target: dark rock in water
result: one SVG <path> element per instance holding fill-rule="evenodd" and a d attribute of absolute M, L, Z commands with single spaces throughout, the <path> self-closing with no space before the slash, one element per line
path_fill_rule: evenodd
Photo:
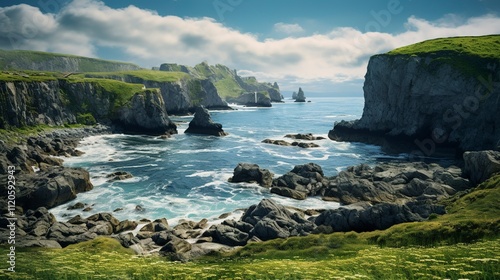
<path fill-rule="evenodd" d="M 107 175 L 106 178 L 109 178 L 108 182 L 110 182 L 124 180 L 131 178 L 133 178 L 133 175 L 130 173 L 123 171 L 117 171 Z"/>
<path fill-rule="evenodd" d="M 287 138 L 288 138 L 300 140 L 306 140 L 310 141 L 321 140 L 327 139 L 323 137 L 317 137 L 310 133 L 306 134 L 302 134 L 298 133 L 300 134 L 288 134 L 284 136 Z"/>
<path fill-rule="evenodd" d="M 17 178 L 17 185 L 19 189 L 17 193 L 17 197 L 16 204 L 26 209 L 35 209 L 39 207 L 46 207 L 51 208 L 67 202 L 75 198 L 77 193 L 84 192 L 91 190 L 93 186 L 90 181 L 89 173 L 85 169 L 74 168 L 52 167 L 48 171 L 40 172 L 33 174 L 23 174 Z"/>
<path fill-rule="evenodd" d="M 302 148 L 315 148 L 320 147 L 319 145 L 312 143 L 296 142 L 294 142 L 290 145 L 295 146 Z"/>
<path fill-rule="evenodd" d="M 228 102 L 249 107 L 272 107 L 271 100 L 268 96 L 260 92 L 255 92 L 257 93 L 245 93 L 241 95 L 237 98 L 229 99 Z"/>
<path fill-rule="evenodd" d="M 299 90 L 295 99 L 295 102 L 306 102 L 306 98 L 304 93 L 302 89 L 300 87 Z"/>
<path fill-rule="evenodd" d="M 83 208 L 85 208 L 85 204 L 84 204 L 80 202 L 77 203 L 67 208 L 67 210 L 85 209 Z"/>
<path fill-rule="evenodd" d="M 496 151 L 479 151 L 477 152 L 465 152 L 463 156 L 465 162 L 464 173 L 467 177 L 469 177 L 472 183 L 477 184 L 483 182 L 489 178 L 495 173 L 500 171 L 500 152 Z"/>
<path fill-rule="evenodd" d="M 251 183 L 255 182 L 264 187 L 269 187 L 272 185 L 273 175 L 269 170 L 265 169 L 261 169 L 257 164 L 243 163 L 239 163 L 237 167 L 235 168 L 233 173 L 233 177 L 228 180 L 234 183 L 246 182 Z"/>
<path fill-rule="evenodd" d="M 204 134 L 218 136 L 226 136 L 227 134 L 222 130 L 222 125 L 218 123 L 214 123 L 211 118 L 210 114 L 207 109 L 202 106 L 196 108 L 193 120 L 189 124 L 189 126 L 185 133 Z"/>
<path fill-rule="evenodd" d="M 283 140 L 278 140 L 266 139 L 261 142 L 263 143 L 276 145 L 283 146 L 291 146 L 291 143 L 287 142 Z"/>

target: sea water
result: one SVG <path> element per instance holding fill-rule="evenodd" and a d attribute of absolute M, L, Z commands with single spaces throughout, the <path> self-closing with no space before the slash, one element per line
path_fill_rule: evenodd
<path fill-rule="evenodd" d="M 205 218 L 215 221 L 222 213 L 241 213 L 241 210 L 257 203 L 264 198 L 271 198 L 284 205 L 307 209 L 326 209 L 339 207 L 338 203 L 322 201 L 320 197 L 313 197 L 300 201 L 271 194 L 268 189 L 249 183 L 235 184 L 227 182 L 239 162 L 255 163 L 279 176 L 291 170 L 296 165 L 312 162 L 321 165 L 326 176 L 332 176 L 349 166 L 365 163 L 375 163 L 378 159 L 389 157 L 383 153 L 379 147 L 365 144 L 336 142 L 328 139 L 315 141 L 319 148 L 303 149 L 299 147 L 287 147 L 261 143 L 266 138 L 291 142 L 296 140 L 284 138 L 285 134 L 309 133 L 326 138 L 335 121 L 357 119 L 361 117 L 364 101 L 362 97 L 312 98 L 310 103 L 298 103 L 288 100 L 284 103 L 275 103 L 272 108 L 248 108 L 237 106 L 235 111 L 211 111 L 212 119 L 222 125 L 228 136 L 223 137 L 183 134 L 192 117 L 171 117 L 178 125 L 179 134 L 165 140 L 154 136 L 113 134 L 84 138 L 78 149 L 86 153 L 82 156 L 65 159 L 65 166 L 86 168 L 90 173 L 94 189 L 86 193 L 78 194 L 77 199 L 51 210 L 61 222 L 77 214 L 82 214 L 81 210 L 67 210 L 68 206 L 78 202 L 90 205 L 92 209 L 83 216 L 101 212 L 111 212 L 120 220 L 128 219 L 133 220 L 167 218 L 172 225 L 181 219 L 198 220 Z M 122 181 L 108 182 L 106 176 L 115 171 L 128 171 L 135 177 Z M 143 211 L 137 210 L 138 205 Z"/>

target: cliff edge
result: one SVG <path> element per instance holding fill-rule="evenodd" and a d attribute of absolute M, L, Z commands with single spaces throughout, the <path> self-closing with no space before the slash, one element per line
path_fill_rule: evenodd
<path fill-rule="evenodd" d="M 429 156 L 439 147 L 451 147 L 460 150 L 472 150 L 495 149 L 500 145 L 500 54 L 500 35 L 476 37 L 458 37 L 431 40 L 394 50 L 388 53 L 371 57 L 365 77 L 364 90 L 365 103 L 362 118 L 355 121 L 343 121 L 336 124 L 329 134 L 330 139 L 340 141 L 354 141 L 381 144 L 403 142 L 412 144 L 414 149 L 420 150 L 424 155 Z"/>

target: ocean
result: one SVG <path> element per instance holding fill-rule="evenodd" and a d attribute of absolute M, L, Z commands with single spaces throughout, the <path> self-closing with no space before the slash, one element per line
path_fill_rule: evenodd
<path fill-rule="evenodd" d="M 179 134 L 165 140 L 154 136 L 116 134 L 86 137 L 77 148 L 85 153 L 82 157 L 64 158 L 66 166 L 85 168 L 90 172 L 94 190 L 78 195 L 77 199 L 50 210 L 59 221 L 65 221 L 78 214 L 85 216 L 101 212 L 113 212 L 114 216 L 121 220 L 127 219 L 132 220 L 165 218 L 174 225 L 183 219 L 198 221 L 205 218 L 215 223 L 221 214 L 230 213 L 236 216 L 245 208 L 257 203 L 264 198 L 271 198 L 284 205 L 307 209 L 324 209 L 339 208 L 339 203 L 322 201 L 320 197 L 313 197 L 300 201 L 278 196 L 255 184 L 234 184 L 227 182 L 239 162 L 255 163 L 279 176 L 291 170 L 295 165 L 313 162 L 321 165 L 326 176 L 332 176 L 349 166 L 365 163 L 374 163 L 382 159 L 394 157 L 384 154 L 379 147 L 367 144 L 334 142 L 328 139 L 316 141 L 320 148 L 303 149 L 298 147 L 286 147 L 261 143 L 265 138 L 292 141 L 283 137 L 287 134 L 309 133 L 326 138 L 335 121 L 357 119 L 361 117 L 364 101 L 363 97 L 331 97 L 327 98 L 310 98 L 311 103 L 297 103 L 287 99 L 285 103 L 273 104 L 273 108 L 248 108 L 237 106 L 235 111 L 211 111 L 212 119 L 222 124 L 224 129 L 230 135 L 223 137 L 183 134 L 192 116 L 171 117 L 178 125 Z M 115 171 L 128 171 L 135 177 L 123 181 L 107 182 L 106 175 Z M 88 204 L 93 209 L 88 212 L 66 209 L 77 202 Z M 138 205 L 143 211 L 137 210 Z"/>

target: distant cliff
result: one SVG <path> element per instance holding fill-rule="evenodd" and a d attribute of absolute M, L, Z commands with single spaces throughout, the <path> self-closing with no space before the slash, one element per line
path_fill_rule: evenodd
<path fill-rule="evenodd" d="M 0 50 L 0 70 L 27 70 L 40 71 L 63 72 L 92 72 L 115 71 L 124 71 L 137 70 L 141 69 L 139 66 L 129 63 L 103 60 L 99 59 L 84 57 L 69 55 L 33 51 L 13 50 Z"/>
<path fill-rule="evenodd" d="M 385 141 L 405 139 L 426 155 L 431 155 L 436 147 L 441 146 L 453 147 L 463 150 L 495 149 L 500 143 L 500 55 L 498 51 L 500 44 L 500 36 L 446 38 L 428 41 L 392 51 L 386 54 L 374 56 L 370 59 L 364 85 L 365 106 L 361 120 L 337 123 L 329 135 L 332 140 L 368 142 L 379 144 Z"/>
<path fill-rule="evenodd" d="M 231 70 L 226 66 L 218 64 L 214 66 L 208 65 L 205 61 L 193 67 L 181 65 L 164 63 L 160 67 L 160 71 L 167 71 L 184 72 L 197 79 L 209 79 L 215 86 L 220 96 L 225 99 L 236 98 L 244 93 L 267 92 L 272 102 L 282 102 L 283 100 L 278 84 L 264 83 L 259 83 L 255 77 L 242 77 L 237 74 L 236 70 Z"/>
<path fill-rule="evenodd" d="M 98 81 L 87 80 L 77 81 L 65 79 L 56 79 L 48 78 L 43 82 L 39 77 L 39 81 L 0 81 L 0 128 L 7 128 L 42 125 L 59 126 L 78 123 L 91 124 L 97 122 L 110 123 L 121 126 L 126 130 L 137 132 L 153 134 L 176 133 L 176 127 L 168 117 L 163 98 L 158 90 L 143 90 L 141 85 L 136 85 L 115 81 L 106 80 Z"/>

